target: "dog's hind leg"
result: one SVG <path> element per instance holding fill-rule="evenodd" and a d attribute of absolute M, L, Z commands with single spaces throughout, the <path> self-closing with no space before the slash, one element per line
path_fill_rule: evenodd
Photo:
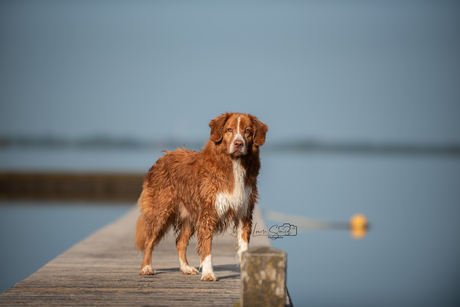
<path fill-rule="evenodd" d="M 151 265 L 152 252 L 156 244 L 161 240 L 171 224 L 171 220 L 173 216 L 167 217 L 161 217 L 157 218 L 155 222 L 148 225 L 152 228 L 148 232 L 147 237 L 145 241 L 144 255 L 143 262 L 141 268 L 140 275 L 154 275 L 155 273 L 152 268 Z"/>
<path fill-rule="evenodd" d="M 180 262 L 180 269 L 184 274 L 189 275 L 195 275 L 199 273 L 199 272 L 196 268 L 189 266 L 186 256 L 186 251 L 190 238 L 194 235 L 194 230 L 190 224 L 186 220 L 181 224 L 178 236 L 176 239 L 176 246 Z"/>
<path fill-rule="evenodd" d="M 154 275 L 155 273 L 152 268 L 151 265 L 151 258 L 154 246 L 155 236 L 151 235 L 147 237 L 145 244 L 144 255 L 143 262 L 141 268 L 140 275 Z"/>

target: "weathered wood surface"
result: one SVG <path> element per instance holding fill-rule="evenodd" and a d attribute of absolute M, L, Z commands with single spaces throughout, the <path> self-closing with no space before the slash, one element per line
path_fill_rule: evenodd
<path fill-rule="evenodd" d="M 152 266 L 157 274 L 153 276 L 139 276 L 142 254 L 138 254 L 133 243 L 136 220 L 139 214 L 137 208 L 133 208 L 128 214 L 74 246 L 47 264 L 35 273 L 6 291 L 0 294 L 0 306 L 28 305 L 41 306 L 186 306 L 233 306 L 240 298 L 240 269 L 236 255 L 235 237 L 228 233 L 214 237 L 213 245 L 213 258 L 214 270 L 220 281 L 214 282 L 202 282 L 199 275 L 183 275 L 179 269 L 179 262 L 175 246 L 174 236 L 171 234 L 154 249 Z M 191 240 L 188 251 L 188 259 L 191 266 L 199 267 L 199 259 L 196 255 L 196 240 Z M 269 245 L 268 237 L 252 237 L 251 246 L 260 245 Z M 258 208 L 254 220 L 261 229 L 264 223 Z"/>

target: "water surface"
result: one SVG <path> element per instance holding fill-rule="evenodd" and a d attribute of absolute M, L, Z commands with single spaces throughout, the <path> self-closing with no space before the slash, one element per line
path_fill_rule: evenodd
<path fill-rule="evenodd" d="M 353 239 L 346 231 L 327 230 L 299 234 L 294 237 L 286 237 L 272 242 L 273 246 L 288 251 L 288 287 L 295 306 L 458 306 L 460 299 L 458 288 L 460 284 L 460 222 L 460 160 L 421 156 L 337 155 L 286 155 L 264 155 L 260 184 L 261 204 L 262 208 L 331 221 L 347 221 L 354 214 L 360 212 L 367 216 L 371 224 L 371 229 L 365 238 L 360 240 Z M 276 222 L 267 221 L 268 227 Z"/>
<path fill-rule="evenodd" d="M 11 287 L 16 283 L 28 277 L 57 256 L 95 231 L 121 216 L 135 204 L 120 204 L 115 206 L 93 203 L 80 203 L 64 204 L 60 203 L 6 202 L 0 202 L 0 293 Z"/>
<path fill-rule="evenodd" d="M 272 152 L 262 152 L 262 167 L 259 179 L 260 206 L 264 210 L 270 210 L 328 221 L 347 222 L 354 213 L 361 213 L 367 216 L 371 229 L 363 239 L 357 240 L 344 230 L 323 230 L 301 233 L 271 242 L 273 246 L 285 250 L 288 254 L 287 284 L 295 306 L 458 306 L 460 302 L 458 288 L 460 281 L 460 244 L 460 159 L 453 157 L 415 155 L 343 154 Z M 94 231 L 126 212 L 130 206 L 112 207 L 81 203 L 72 207 L 55 204 L 4 203 L 0 206 L 2 290 L 29 275 L 50 260 Z M 0 150 L 0 168 L 7 169 L 95 170 L 132 171 L 145 172 L 162 153 L 150 151 L 141 152 L 131 151 L 108 152 L 102 151 L 68 151 L 59 152 L 31 151 L 20 154 Z M 280 221 L 266 221 L 269 228 Z"/>

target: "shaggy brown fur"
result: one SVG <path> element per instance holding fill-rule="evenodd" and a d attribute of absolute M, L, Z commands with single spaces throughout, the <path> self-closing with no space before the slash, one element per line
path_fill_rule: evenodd
<path fill-rule="evenodd" d="M 212 270 L 211 257 L 212 238 L 214 234 L 225 230 L 232 224 L 238 231 L 239 254 L 245 251 L 249 242 L 252 226 L 252 216 L 254 205 L 258 197 L 257 186 L 257 177 L 260 169 L 259 146 L 263 146 L 268 127 L 252 115 L 237 113 L 226 113 L 210 121 L 211 135 L 203 150 L 199 152 L 182 149 L 168 152 L 153 165 L 146 176 L 141 195 L 138 202 L 141 214 L 137 223 L 135 242 L 138 249 L 145 252 L 140 274 L 153 276 L 154 272 L 151 267 L 151 258 L 154 247 L 162 238 L 169 228 L 173 227 L 177 235 L 176 244 L 181 265 L 181 271 L 185 274 L 198 274 L 198 270 L 189 266 L 186 257 L 186 250 L 190 238 L 197 232 L 198 242 L 198 253 L 201 257 L 202 280 L 217 280 Z"/>

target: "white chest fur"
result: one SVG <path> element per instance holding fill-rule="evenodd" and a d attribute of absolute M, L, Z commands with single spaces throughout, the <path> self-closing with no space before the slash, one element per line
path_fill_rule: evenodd
<path fill-rule="evenodd" d="M 220 217 L 224 216 L 230 208 L 236 212 L 238 216 L 242 217 L 246 214 L 248 207 L 249 199 L 252 189 L 250 186 L 246 186 L 244 182 L 246 172 L 241 165 L 240 159 L 234 159 L 233 162 L 234 186 L 232 193 L 224 192 L 218 193 L 216 197 L 215 207 Z"/>

